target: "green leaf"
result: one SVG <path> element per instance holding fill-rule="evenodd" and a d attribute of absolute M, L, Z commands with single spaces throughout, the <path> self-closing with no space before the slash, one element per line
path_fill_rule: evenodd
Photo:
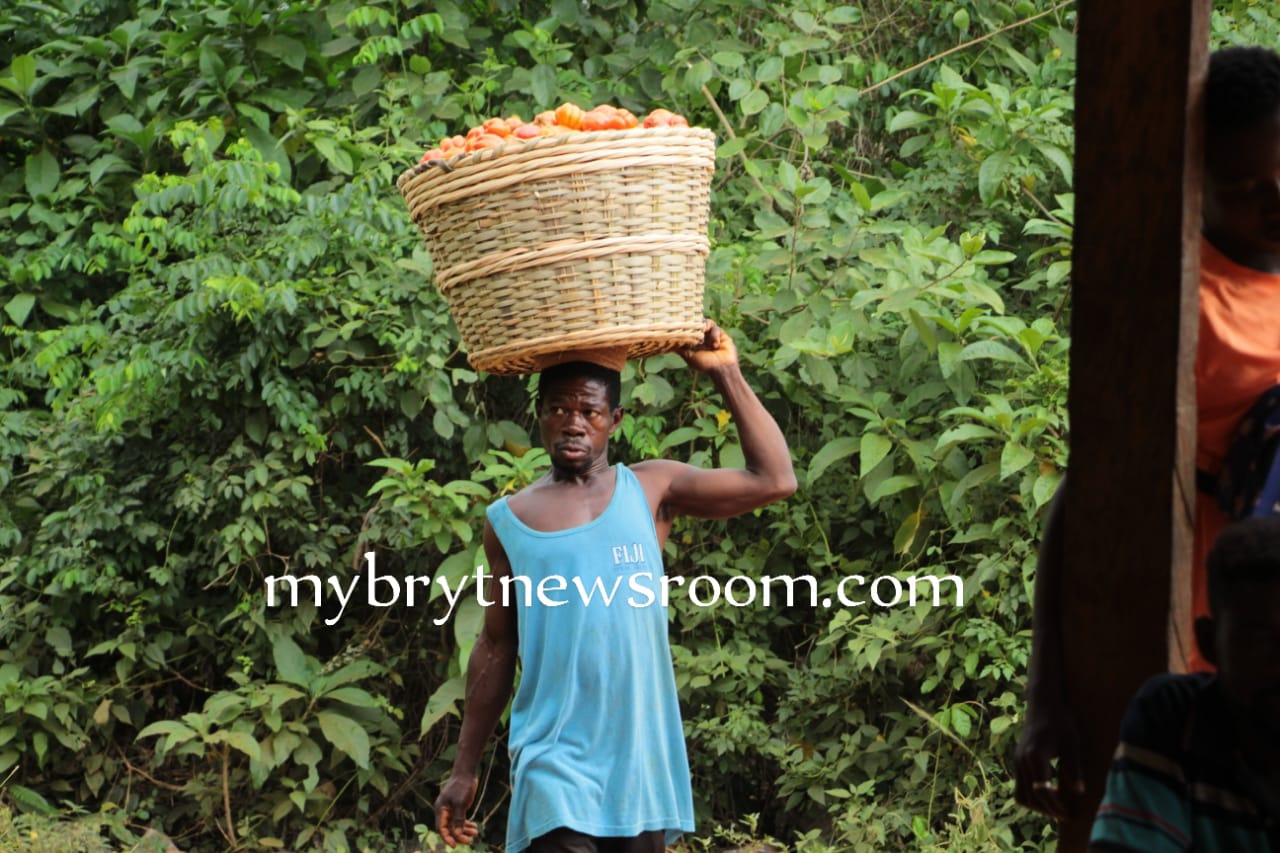
<path fill-rule="evenodd" d="M 688 443 L 699 438 L 702 434 L 701 429 L 691 426 L 687 426 L 678 428 L 667 434 L 663 439 L 659 446 L 659 451 L 664 452 L 673 447 Z"/>
<path fill-rule="evenodd" d="M 43 767 L 45 758 L 48 751 L 49 738 L 47 732 L 38 729 L 31 737 L 31 744 L 39 767 Z"/>
<path fill-rule="evenodd" d="M 137 734 L 136 738 L 140 739 L 157 735 L 166 735 L 170 745 L 182 742 L 197 737 L 197 732 L 183 723 L 172 720 L 162 720 L 148 725 Z"/>
<path fill-rule="evenodd" d="M 323 694 L 326 699 L 358 707 L 369 708 L 378 708 L 379 704 L 376 698 L 366 691 L 360 688 L 351 686 L 344 686 Z"/>
<path fill-rule="evenodd" d="M 995 463 L 987 463 L 966 473 L 956 485 L 949 498 L 948 503 L 953 511 L 958 510 L 964 503 L 964 499 L 967 492 L 991 480 L 999 474 L 1000 466 Z"/>
<path fill-rule="evenodd" d="M 292 753 L 293 760 L 300 764 L 314 766 L 323 758 L 323 753 L 316 741 L 309 737 L 305 737 Z"/>
<path fill-rule="evenodd" d="M 123 68 L 111 71 L 108 75 L 108 79 L 115 83 L 122 95 L 128 100 L 133 100 L 140 70 L 138 64 L 132 63 Z"/>
<path fill-rule="evenodd" d="M 285 35 L 273 35 L 259 40 L 256 45 L 257 49 L 271 57 L 280 59 L 285 65 L 296 70 L 302 70 L 306 59 L 306 49 L 304 44 L 298 40 Z"/>
<path fill-rule="evenodd" d="M 354 164 L 350 154 L 333 139 L 328 137 L 316 137 L 312 140 L 316 149 L 335 171 L 341 174 L 348 175 L 354 171 Z"/>
<path fill-rule="evenodd" d="M 442 438 L 447 441 L 451 439 L 454 433 L 454 425 L 445 412 L 440 409 L 436 409 L 432 418 L 432 425 L 435 432 Z"/>
<path fill-rule="evenodd" d="M 993 250 L 984 250 L 977 253 L 972 259 L 975 264 L 982 265 L 1001 265 L 1011 263 L 1017 259 L 1017 255 L 1013 253 Z"/>
<path fill-rule="evenodd" d="M 1037 148 L 1062 174 L 1068 184 L 1072 183 L 1072 166 L 1071 161 L 1067 154 L 1058 147 L 1048 143 L 1039 143 Z"/>
<path fill-rule="evenodd" d="M 23 110 L 22 106 L 6 100 L 0 99 L 0 125 L 3 125 L 6 120 L 14 115 L 19 113 Z"/>
<path fill-rule="evenodd" d="M 5 305 L 5 310 L 15 326 L 22 328 L 36 303 L 35 295 L 23 293 L 13 296 Z"/>
<path fill-rule="evenodd" d="M 847 182 L 850 192 L 858 203 L 864 210 L 869 211 L 872 209 L 872 199 L 864 184 L 856 180 L 849 179 Z"/>
<path fill-rule="evenodd" d="M 724 159 L 736 156 L 745 150 L 747 141 L 744 137 L 736 137 L 726 141 L 717 148 L 716 154 L 717 158 Z"/>
<path fill-rule="evenodd" d="M 420 734 L 424 736 L 447 714 L 459 715 L 458 702 L 462 700 L 465 694 L 465 676 L 458 675 L 441 684 L 432 694 L 428 701 L 420 722 Z"/>
<path fill-rule="evenodd" d="M 868 494 L 869 502 L 876 503 L 881 499 L 919 485 L 919 479 L 913 475 L 896 475 L 887 478 L 877 484 Z"/>
<path fill-rule="evenodd" d="M 312 670 L 306 655 L 291 637 L 283 634 L 275 638 L 272 648 L 273 657 L 278 677 L 282 680 L 309 689 L 312 681 Z"/>
<path fill-rule="evenodd" d="M 887 130 L 892 133 L 916 127 L 930 121 L 930 116 L 909 110 L 903 110 L 895 115 L 888 121 Z"/>
<path fill-rule="evenodd" d="M 992 203 L 997 192 L 1009 169 L 1010 163 L 1010 155 L 1003 151 L 997 151 L 984 160 L 979 170 L 979 194 L 983 203 L 988 205 Z"/>
<path fill-rule="evenodd" d="M 879 192 L 871 198 L 871 211 L 876 212 L 892 206 L 896 205 L 909 198 L 911 194 L 908 191 L 899 189 L 887 189 Z"/>
<path fill-rule="evenodd" d="M 732 51 L 721 51 L 711 55 L 711 61 L 725 68 L 734 69 L 744 66 L 744 59 L 742 54 Z"/>
<path fill-rule="evenodd" d="M 878 433 L 867 432 L 862 435 L 860 443 L 860 476 L 865 479 L 871 472 L 889 453 L 892 449 L 892 443 L 890 439 Z"/>
<path fill-rule="evenodd" d="M 740 102 L 740 107 L 744 115 L 751 116 L 760 113 L 769 105 L 770 99 L 766 92 L 757 88 L 748 93 Z"/>
<path fill-rule="evenodd" d="M 834 463 L 849 456 L 858 451 L 859 445 L 859 440 L 852 436 L 841 436 L 827 442 L 812 458 L 809 465 L 807 481 L 811 485 Z"/>
<path fill-rule="evenodd" d="M 45 636 L 46 642 L 59 656 L 68 657 L 72 654 L 72 639 L 69 631 L 65 626 L 57 625 L 48 629 Z"/>
<path fill-rule="evenodd" d="M 800 186 L 800 169 L 795 169 L 795 164 L 789 163 L 785 160 L 781 160 L 778 164 L 778 184 L 781 184 L 782 188 L 788 192 L 795 192 L 796 188 Z"/>
<path fill-rule="evenodd" d="M 923 515 L 923 507 L 920 507 L 905 517 L 895 533 L 893 546 L 896 554 L 907 554 L 911 549 L 919 530 Z"/>
<path fill-rule="evenodd" d="M 972 711 L 968 706 L 960 705 L 951 707 L 950 721 L 953 731 L 961 738 L 968 738 L 972 731 Z"/>
<path fill-rule="evenodd" d="M 943 378 L 948 379 L 953 375 L 960 363 L 960 355 L 962 348 L 958 342 L 950 341 L 945 341 L 938 344 L 938 358 L 940 370 Z"/>
<path fill-rule="evenodd" d="M 211 743 L 225 743 L 255 761 L 262 761 L 262 757 L 260 745 L 248 732 L 225 730 L 213 733 L 207 740 Z"/>
<path fill-rule="evenodd" d="M 1000 478 L 1005 479 L 1023 469 L 1035 459 L 1035 453 L 1019 443 L 1010 441 L 1002 449 L 1000 464 Z"/>
<path fill-rule="evenodd" d="M 555 68 L 551 65 L 543 63 L 535 67 L 530 74 L 530 83 L 531 93 L 536 103 L 548 107 L 556 101 L 559 89 Z"/>
<path fill-rule="evenodd" d="M 931 355 L 935 353 L 938 345 L 936 332 L 932 325 L 914 308 L 908 308 L 908 314 L 912 325 Z"/>
<path fill-rule="evenodd" d="M 29 97 L 33 93 L 36 76 L 36 61 L 30 54 L 23 54 L 15 57 L 12 61 L 10 72 L 18 88 L 18 94 Z"/>
<path fill-rule="evenodd" d="M 971 423 L 965 423 L 949 429 L 937 438 L 934 452 L 939 453 L 955 444 L 976 440 L 995 438 L 999 437 L 999 433 L 985 426 Z"/>
<path fill-rule="evenodd" d="M 358 722 L 342 714 L 330 711 L 321 711 L 316 714 L 323 735 L 334 747 L 348 756 L 362 769 L 368 769 L 370 744 L 367 733 Z"/>
<path fill-rule="evenodd" d="M 743 469 L 746 467 L 745 458 L 740 445 L 735 442 L 725 442 L 721 447 L 719 453 L 719 467 L 730 469 Z"/>
<path fill-rule="evenodd" d="M 1037 509 L 1050 501 L 1056 492 L 1062 478 L 1058 471 L 1038 476 L 1034 484 L 1032 492 Z"/>
<path fill-rule="evenodd" d="M 959 354 L 959 359 L 963 361 L 982 359 L 987 359 L 1018 364 L 1025 364 L 1023 357 L 1007 346 L 996 341 L 979 341 L 968 345 Z"/>
<path fill-rule="evenodd" d="M 55 157 L 51 154 L 47 147 L 42 147 L 39 152 L 26 157 L 26 187 L 28 192 L 33 198 L 51 193 L 57 185 L 61 175 L 60 168 Z"/>
<path fill-rule="evenodd" d="M 47 817 L 58 815 L 58 810 L 36 791 L 17 784 L 8 784 L 4 790 L 21 811 L 27 814 L 37 814 Z"/>

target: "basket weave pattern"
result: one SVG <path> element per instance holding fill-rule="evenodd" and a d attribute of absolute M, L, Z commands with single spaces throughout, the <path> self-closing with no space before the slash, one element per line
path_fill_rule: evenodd
<path fill-rule="evenodd" d="M 533 373 L 578 350 L 618 350 L 633 359 L 694 345 L 701 340 L 710 179 L 714 168 L 714 134 L 699 128 L 652 128 L 564 135 L 470 153 L 443 164 L 423 164 L 403 174 L 397 184 L 432 256 L 437 285 L 445 298 L 475 368 L 498 374 Z"/>

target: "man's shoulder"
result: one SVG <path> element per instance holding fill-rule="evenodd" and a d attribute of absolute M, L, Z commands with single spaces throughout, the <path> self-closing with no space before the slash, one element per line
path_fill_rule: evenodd
<path fill-rule="evenodd" d="M 1215 678 L 1207 674 L 1174 674 L 1164 673 L 1149 678 L 1137 691 L 1128 705 L 1121 727 L 1120 736 L 1121 741 L 1132 746 L 1155 750 L 1165 754 L 1179 752 L 1184 748 L 1191 718 L 1207 697 L 1211 697 Z"/>
<path fill-rule="evenodd" d="M 688 466 L 684 463 L 663 459 L 649 459 L 636 462 L 625 466 L 618 462 L 619 469 L 624 467 L 637 477 L 641 484 L 647 488 L 659 486 L 668 482 L 682 470 Z"/>
<path fill-rule="evenodd" d="M 500 496 L 489 504 L 487 510 L 491 513 L 498 507 L 518 507 L 532 500 L 536 500 L 539 491 L 544 488 L 549 478 L 549 474 L 544 474 L 528 484 L 512 492 Z"/>

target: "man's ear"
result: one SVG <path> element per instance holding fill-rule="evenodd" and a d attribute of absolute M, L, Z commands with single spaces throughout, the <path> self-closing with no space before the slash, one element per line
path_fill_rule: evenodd
<path fill-rule="evenodd" d="M 616 432 L 619 427 L 625 412 L 624 407 L 618 407 L 613 410 L 611 414 L 611 425 L 608 433 L 610 437 Z"/>
<path fill-rule="evenodd" d="M 1197 645 L 1203 658 L 1216 667 L 1218 662 L 1215 634 L 1216 624 L 1211 616 L 1201 616 L 1196 619 L 1194 625 L 1194 632 Z"/>

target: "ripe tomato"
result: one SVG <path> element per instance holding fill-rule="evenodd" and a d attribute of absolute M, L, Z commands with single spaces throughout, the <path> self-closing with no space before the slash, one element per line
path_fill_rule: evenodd
<path fill-rule="evenodd" d="M 567 102 L 560 105 L 555 111 L 556 124 L 575 130 L 582 129 L 582 122 L 585 112 L 582 108 L 572 103 Z"/>
<path fill-rule="evenodd" d="M 466 140 L 461 136 L 453 136 L 442 140 L 439 147 L 443 154 L 446 158 L 451 157 L 466 150 Z"/>
<path fill-rule="evenodd" d="M 608 114 L 599 108 L 595 108 L 584 113 L 579 124 L 579 128 L 583 131 L 598 131 L 612 128 L 612 117 Z"/>
<path fill-rule="evenodd" d="M 643 120 L 643 126 L 647 128 L 668 126 L 668 120 L 673 114 L 668 110 L 662 108 L 658 108 L 651 111 Z"/>
<path fill-rule="evenodd" d="M 490 118 L 482 123 L 481 128 L 483 132 L 503 137 L 510 136 L 512 129 L 503 118 Z"/>
<path fill-rule="evenodd" d="M 495 147 L 503 144 L 504 138 L 495 134 L 487 133 L 482 133 L 467 141 L 465 150 L 469 152 L 487 148 Z"/>

